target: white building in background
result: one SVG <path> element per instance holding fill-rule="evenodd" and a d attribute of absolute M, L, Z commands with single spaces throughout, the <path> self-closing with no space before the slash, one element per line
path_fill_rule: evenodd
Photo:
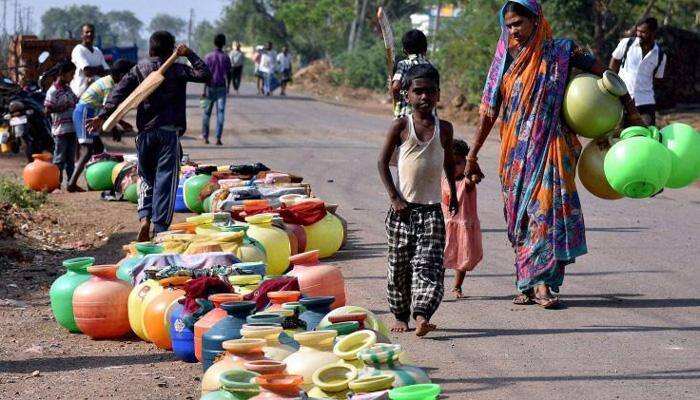
<path fill-rule="evenodd" d="M 438 20 L 437 16 L 438 14 L 438 6 L 431 6 L 427 13 L 418 14 L 414 14 L 410 16 L 413 29 L 418 29 L 424 32 L 428 36 L 432 35 L 435 31 Z M 440 25 L 452 18 L 458 17 L 462 10 L 457 6 L 453 4 L 445 4 L 440 7 Z"/>

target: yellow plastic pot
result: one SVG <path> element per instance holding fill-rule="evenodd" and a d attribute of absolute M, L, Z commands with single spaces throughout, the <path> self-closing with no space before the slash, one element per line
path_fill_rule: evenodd
<path fill-rule="evenodd" d="M 272 226 L 273 214 L 257 214 L 259 215 L 250 216 L 245 219 L 249 223 L 248 236 L 262 244 L 266 254 L 267 275 L 281 275 L 286 271 L 289 265 L 289 258 L 291 255 L 291 245 L 288 237 L 285 231 Z"/>
<path fill-rule="evenodd" d="M 347 364 L 359 369 L 364 367 L 364 363 L 358 359 L 358 352 L 364 349 L 369 348 L 375 345 L 377 341 L 377 337 L 375 332 L 370 330 L 362 330 L 350 334 L 344 337 L 337 342 L 334 347 L 333 352 Z"/>
<path fill-rule="evenodd" d="M 327 258 L 333 256 L 341 247 L 344 235 L 342 221 L 332 213 L 327 213 L 323 219 L 309 226 L 304 226 L 307 241 L 305 252 L 315 250 L 319 250 L 319 258 Z"/>
<path fill-rule="evenodd" d="M 287 370 L 289 374 L 298 375 L 303 376 L 304 380 L 302 386 L 303 390 L 309 390 L 313 385 L 313 374 L 321 367 L 331 364 L 337 364 L 340 360 L 332 351 L 334 340 L 338 332 L 327 330 L 317 331 L 302 332 L 294 335 L 294 340 L 298 342 L 300 346 L 299 350 L 286 358 Z"/>
<path fill-rule="evenodd" d="M 357 379 L 349 383 L 349 389 L 356 393 L 372 393 L 391 389 L 393 385 L 395 378 L 393 375 L 383 374 L 373 376 L 369 376 Z"/>
<path fill-rule="evenodd" d="M 128 312 L 129 324 L 138 337 L 147 342 L 151 341 L 146 332 L 143 320 L 143 314 L 146 308 L 150 303 L 154 299 L 164 290 L 159 281 L 152 278 L 150 278 L 142 283 L 134 287 L 131 291 L 128 298 Z"/>
<path fill-rule="evenodd" d="M 349 392 L 349 383 L 357 377 L 358 373 L 357 369 L 351 365 L 344 364 L 342 365 L 327 365 L 316 370 L 311 378 L 315 386 L 307 392 L 310 397 L 323 398 L 346 399 Z"/>
<path fill-rule="evenodd" d="M 578 168 L 579 178 L 584 187 L 592 194 L 599 198 L 609 200 L 616 200 L 625 197 L 613 189 L 608 182 L 605 176 L 604 167 L 605 158 L 612 145 L 608 138 L 602 138 L 598 140 L 593 140 L 586 145 L 579 159 Z"/>
<path fill-rule="evenodd" d="M 586 138 L 598 138 L 616 128 L 622 119 L 623 111 L 619 97 L 627 93 L 626 85 L 619 76 L 611 71 L 606 71 L 602 78 L 591 74 L 581 74 L 572 79 L 568 85 L 565 94 L 562 112 L 567 125 L 576 133 Z"/>

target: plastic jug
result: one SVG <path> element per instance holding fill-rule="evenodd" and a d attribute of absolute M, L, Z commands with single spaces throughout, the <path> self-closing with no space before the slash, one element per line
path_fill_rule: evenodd
<path fill-rule="evenodd" d="M 238 302 L 227 302 L 222 304 L 221 307 L 228 314 L 220 320 L 202 336 L 202 365 L 205 372 L 213 363 L 218 354 L 223 351 L 223 342 L 234 339 L 240 339 L 241 335 L 240 330 L 246 321 L 246 317 L 252 313 L 255 309 L 257 303 L 250 301 L 242 301 Z"/>
<path fill-rule="evenodd" d="M 145 341 L 151 342 L 145 331 L 143 324 L 143 314 L 148 304 L 162 292 L 163 288 L 155 277 L 156 271 L 148 270 L 144 273 L 148 276 L 146 280 L 132 289 L 129 295 L 128 302 L 128 309 L 129 321 L 131 328 L 138 337 Z"/>
<path fill-rule="evenodd" d="M 671 173 L 665 187 L 677 189 L 688 186 L 700 179 L 700 133 L 695 130 L 692 126 L 680 123 L 675 123 L 667 126 L 661 130 L 662 144 L 669 150 L 671 157 Z"/>
<path fill-rule="evenodd" d="M 611 200 L 616 200 L 625 197 L 613 189 L 608 182 L 605 176 L 604 167 L 604 163 L 605 157 L 612 146 L 612 144 L 609 138 L 604 137 L 599 139 L 593 140 L 586 145 L 581 154 L 578 164 L 578 168 L 579 178 L 584 187 L 593 195 L 602 199 Z"/>
<path fill-rule="evenodd" d="M 185 292 L 182 288 L 185 282 L 189 281 L 189 277 L 177 276 L 160 280 L 159 284 L 163 287 L 163 291 L 154 298 L 146 307 L 143 314 L 143 324 L 146 334 L 152 342 L 158 347 L 162 349 L 168 350 L 172 349 L 172 342 L 170 337 L 170 333 L 166 328 L 166 322 L 165 317 L 167 310 L 173 302 L 175 302 L 184 296 Z"/>
<path fill-rule="evenodd" d="M 602 78 L 591 74 L 581 74 L 572 79 L 566 90 L 562 110 L 565 121 L 572 130 L 582 136 L 589 138 L 597 138 L 615 129 L 622 119 L 623 109 L 619 97 L 627 94 L 627 89 L 625 84 L 619 76 L 611 71 L 606 71 Z"/>
<path fill-rule="evenodd" d="M 621 140 L 610 149 L 605 158 L 604 165 L 605 176 L 613 189 L 629 198 L 647 198 L 659 192 L 665 185 L 671 175 L 671 156 L 669 151 L 660 143 L 658 130 L 652 130 L 642 127 L 631 127 L 624 130 L 621 135 Z"/>
<path fill-rule="evenodd" d="M 91 278 L 86 282 L 77 287 L 74 292 L 72 301 L 75 321 L 79 329 L 85 334 L 94 339 L 118 338 L 132 331 L 129 324 L 127 305 L 129 294 L 132 289 L 131 285 L 116 278 L 117 265 L 104 265 L 87 267 Z"/>
<path fill-rule="evenodd" d="M 248 235 L 255 240 L 261 243 L 265 250 L 266 255 L 267 275 L 276 275 L 283 274 L 287 269 L 289 265 L 289 258 L 291 255 L 291 246 L 287 234 L 281 229 L 272 226 L 273 214 L 259 214 L 252 216 L 246 217 L 246 221 L 250 224 L 248 231 Z"/>
<path fill-rule="evenodd" d="M 301 291 L 304 296 L 314 297 L 321 296 L 334 296 L 335 300 L 331 306 L 331 310 L 345 305 L 346 301 L 345 283 L 341 271 L 335 266 L 320 263 L 319 258 L 319 251 L 315 250 L 290 257 L 293 268 L 287 275 L 297 277 Z"/>
<path fill-rule="evenodd" d="M 80 331 L 75 321 L 72 302 L 74 292 L 76 288 L 90 279 L 90 275 L 87 269 L 93 265 L 95 260 L 93 257 L 82 257 L 65 260 L 62 264 L 67 270 L 65 274 L 56 279 L 52 284 L 49 292 L 52 312 L 56 320 L 59 324 L 70 332 L 76 333 Z"/>
<path fill-rule="evenodd" d="M 236 293 L 220 293 L 211 295 L 208 299 L 214 303 L 215 308 L 210 311 L 199 319 L 194 326 L 194 337 L 195 355 L 198 360 L 202 362 L 202 338 L 205 333 L 219 321 L 227 315 L 227 312 L 221 308 L 221 304 L 228 302 L 243 301 L 243 295 Z"/>

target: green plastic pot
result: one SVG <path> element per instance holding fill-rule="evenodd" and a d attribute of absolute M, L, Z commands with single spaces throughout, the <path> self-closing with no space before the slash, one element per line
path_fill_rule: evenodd
<path fill-rule="evenodd" d="M 625 129 L 621 134 L 621 140 L 610 149 L 605 157 L 604 170 L 606 178 L 613 189 L 629 198 L 647 198 L 659 192 L 666 185 L 671 173 L 671 156 L 669 151 L 659 142 L 659 130 L 636 126 Z"/>
<path fill-rule="evenodd" d="M 240 369 L 232 369 L 221 374 L 219 378 L 222 388 L 217 391 L 211 392 L 201 397 L 201 400 L 244 400 L 249 399 L 255 396 L 259 393 L 259 388 L 254 379 L 260 374 L 254 372 Z"/>
<path fill-rule="evenodd" d="M 622 119 L 623 110 L 619 97 L 627 93 L 627 88 L 619 76 L 611 71 L 606 71 L 602 78 L 591 74 L 581 74 L 572 79 L 566 90 L 562 110 L 565 121 L 570 128 L 579 135 L 589 138 L 598 138 L 616 128 Z"/>
<path fill-rule="evenodd" d="M 65 260 L 62 264 L 67 270 L 65 274 L 56 279 L 51 286 L 49 293 L 52 311 L 56 320 L 59 324 L 70 332 L 78 333 L 81 332 L 76 323 L 74 317 L 72 301 L 73 293 L 77 287 L 90 279 L 90 275 L 87 271 L 87 268 L 93 265 L 96 260 L 92 257 L 82 257 Z"/>
<path fill-rule="evenodd" d="M 435 400 L 441 392 L 440 386 L 436 384 L 419 384 L 415 385 L 406 386 L 393 389 L 389 392 L 389 398 L 392 400 Z"/>
<path fill-rule="evenodd" d="M 133 203 L 138 203 L 138 185 L 135 183 L 133 183 L 128 185 L 123 194 L 125 199 L 130 202 Z"/>
<path fill-rule="evenodd" d="M 137 255 L 128 258 L 121 262 L 117 271 L 116 276 L 119 279 L 132 284 L 132 271 L 139 263 L 141 259 L 150 254 L 161 254 L 164 250 L 162 245 L 150 243 L 150 242 L 135 243 L 135 247 L 138 253 Z"/>
<path fill-rule="evenodd" d="M 195 175 L 186 180 L 183 187 L 183 198 L 188 209 L 193 212 L 200 214 L 204 212 L 203 203 L 199 198 L 202 190 L 207 183 L 212 179 L 210 175 Z"/>
<path fill-rule="evenodd" d="M 675 189 L 687 187 L 700 179 L 700 133 L 695 130 L 692 126 L 680 123 L 673 123 L 661 130 L 662 144 L 669 150 L 671 157 L 671 173 L 669 179 L 666 184 L 666 187 Z"/>
<path fill-rule="evenodd" d="M 113 188 L 112 173 L 113 168 L 118 164 L 116 161 L 109 160 L 105 160 L 93 164 L 86 168 L 85 173 L 85 178 L 89 187 L 91 190 L 100 191 L 110 190 Z"/>

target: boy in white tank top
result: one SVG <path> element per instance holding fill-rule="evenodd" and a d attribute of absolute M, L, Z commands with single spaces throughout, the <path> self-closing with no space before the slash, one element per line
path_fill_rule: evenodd
<path fill-rule="evenodd" d="M 397 320 L 391 331 L 404 332 L 409 331 L 409 319 L 414 318 L 416 325 L 416 335 L 423 336 L 437 327 L 428 322 L 441 303 L 444 292 L 443 254 L 445 245 L 445 226 L 441 209 L 441 179 L 443 171 L 448 180 L 451 194 L 450 212 L 457 212 L 454 175 L 454 160 L 451 153 L 454 127 L 449 122 L 437 119 L 434 110 L 439 99 L 439 72 L 430 64 L 420 64 L 412 67 L 405 75 L 402 83 L 408 92 L 408 101 L 413 110 L 411 114 L 393 121 L 382 149 L 378 163 L 380 177 L 390 198 L 391 204 L 386 220 L 389 253 L 388 260 L 387 295 L 391 311 Z M 398 170 L 398 189 L 392 177 L 389 165 L 394 149 L 399 149 Z"/>

